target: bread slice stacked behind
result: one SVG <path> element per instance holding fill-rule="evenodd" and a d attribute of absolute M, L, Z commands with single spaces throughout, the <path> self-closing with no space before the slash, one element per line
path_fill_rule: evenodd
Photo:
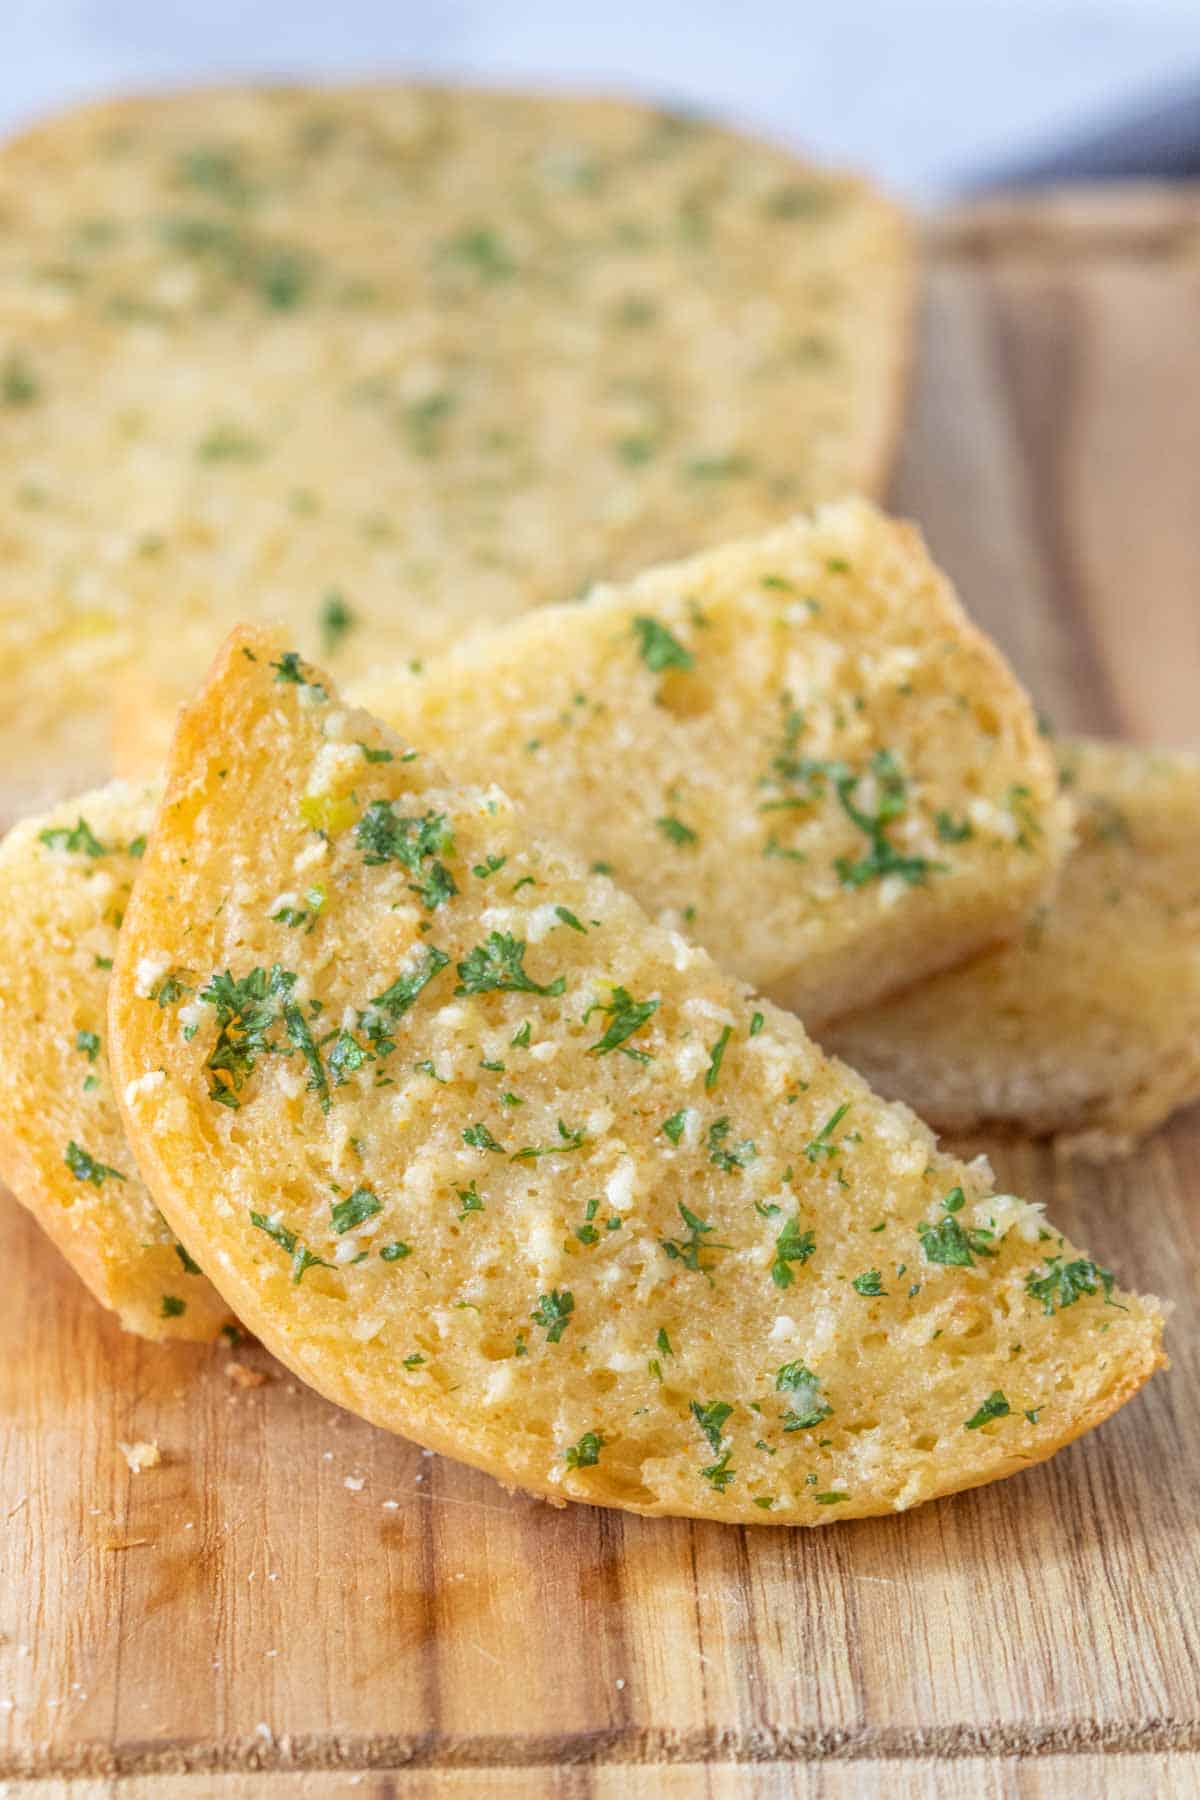
<path fill-rule="evenodd" d="M 445 647 L 474 619 L 496 620 L 658 560 L 775 521 L 797 507 L 883 481 L 907 364 L 913 257 L 908 224 L 870 187 L 733 132 L 628 103 L 394 85 L 376 88 L 192 91 L 83 108 L 39 126 L 0 151 L 0 540 L 0 735 L 10 796 L 53 797 L 102 773 L 114 686 L 135 666 L 182 699 L 200 678 L 225 631 L 240 619 L 284 619 L 292 641 L 348 675 Z"/>
<path fill-rule="evenodd" d="M 1179 1106 L 1200 1097 L 1200 762 L 1193 756 L 1081 741 L 1060 746 L 1063 785 L 1076 800 L 1079 839 L 1054 900 L 1036 911 L 1018 941 L 877 1007 L 833 1023 L 822 1034 L 824 1044 L 852 1062 L 883 1093 L 906 1100 L 935 1126 L 954 1132 L 999 1125 L 1034 1134 L 1058 1134 L 1074 1149 L 1101 1157 L 1126 1150 Z"/>

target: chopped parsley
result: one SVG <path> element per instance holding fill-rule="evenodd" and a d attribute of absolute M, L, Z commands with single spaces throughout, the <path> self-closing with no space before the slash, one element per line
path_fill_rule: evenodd
<path fill-rule="evenodd" d="M 574 1469 L 596 1466 L 600 1459 L 600 1453 L 606 1441 L 600 1432 L 590 1431 L 583 1434 L 577 1444 L 568 1447 L 563 1455 L 568 1467 Z"/>
<path fill-rule="evenodd" d="M 476 1183 L 473 1179 L 466 1189 L 455 1189 L 458 1199 L 462 1205 L 462 1210 L 457 1216 L 460 1221 L 466 1218 L 470 1214 L 484 1211 L 484 1202 L 477 1190 Z"/>
<path fill-rule="evenodd" d="M 984 1228 L 964 1228 L 954 1215 L 961 1210 L 965 1199 L 962 1187 L 955 1187 L 942 1200 L 945 1216 L 936 1223 L 925 1220 L 918 1221 L 917 1228 L 925 1260 L 935 1264 L 972 1267 L 976 1256 L 994 1256 L 997 1252 L 991 1247 L 992 1233 Z"/>
<path fill-rule="evenodd" d="M 371 803 L 356 826 L 355 837 L 367 866 L 379 866 L 395 859 L 418 878 L 409 889 L 418 895 L 428 910 L 434 910 L 458 892 L 457 884 L 439 856 L 453 852 L 453 837 L 445 816 L 429 811 L 419 818 L 397 814 L 392 803 L 381 800 Z"/>
<path fill-rule="evenodd" d="M 294 1286 L 299 1284 L 308 1268 L 315 1266 L 330 1268 L 335 1266 L 310 1252 L 298 1239 L 296 1234 L 286 1227 L 251 1209 L 249 1213 L 250 1222 L 276 1243 L 292 1258 L 291 1269 L 291 1279 Z"/>
<path fill-rule="evenodd" d="M 680 1201 L 677 1207 L 687 1229 L 686 1238 L 660 1240 L 660 1246 L 670 1259 L 681 1262 L 686 1269 L 703 1274 L 711 1282 L 709 1270 L 701 1261 L 702 1254 L 709 1251 L 726 1250 L 730 1246 L 710 1241 L 710 1235 L 715 1227 L 703 1221 Z"/>
<path fill-rule="evenodd" d="M 800 1231 L 798 1218 L 793 1218 L 787 1222 L 775 1241 L 775 1254 L 771 1267 L 772 1280 L 777 1287 L 785 1290 L 793 1284 L 794 1276 L 791 1264 L 796 1263 L 804 1264 L 815 1252 L 815 1233 L 811 1230 Z"/>
<path fill-rule="evenodd" d="M 323 649 L 326 655 L 332 654 L 340 645 L 343 638 L 359 622 L 339 591 L 330 589 L 322 602 L 319 618 Z"/>
<path fill-rule="evenodd" d="M 596 1002 L 589 1006 L 582 1020 L 585 1025 L 596 1010 L 609 1019 L 609 1024 L 601 1037 L 589 1047 L 590 1054 L 603 1055 L 621 1048 L 657 1012 L 660 1002 L 657 998 L 644 1001 L 635 1000 L 623 986 L 615 986 L 607 1004 Z M 644 1063 L 651 1059 L 645 1052 L 625 1046 L 622 1053 Z"/>
<path fill-rule="evenodd" d="M 229 970 L 213 976 L 208 986 L 199 993 L 199 1000 L 215 1009 L 218 1026 L 218 1038 L 205 1064 L 213 1076 L 208 1097 L 235 1110 L 240 1104 L 239 1093 L 256 1066 L 259 1055 L 268 1051 L 267 1034 L 286 1006 L 291 1007 L 290 995 L 298 977 L 275 963 L 269 971 L 261 966 L 236 979 Z"/>
<path fill-rule="evenodd" d="M 561 923 L 581 934 L 586 934 L 587 928 L 582 924 L 574 913 L 564 906 L 556 905 L 554 911 Z"/>
<path fill-rule="evenodd" d="M 935 816 L 935 824 L 939 840 L 946 843 L 957 843 L 967 841 L 974 836 L 973 827 L 967 817 L 956 822 L 947 810 L 939 810 Z"/>
<path fill-rule="evenodd" d="M 732 1026 L 726 1025 L 722 1030 L 718 1038 L 711 1047 L 709 1065 L 705 1075 L 704 1085 L 707 1092 L 711 1092 L 717 1085 L 725 1052 L 732 1033 Z"/>
<path fill-rule="evenodd" d="M 532 1321 L 546 1329 L 546 1343 L 559 1343 L 570 1321 L 575 1306 L 573 1294 L 568 1289 L 561 1292 L 556 1288 L 548 1294 L 541 1295 L 531 1315 Z"/>
<path fill-rule="evenodd" d="M 882 1286 L 881 1270 L 873 1269 L 864 1272 L 853 1278 L 852 1284 L 856 1292 L 863 1297 L 878 1297 L 885 1296 L 886 1292 Z"/>
<path fill-rule="evenodd" d="M 572 1131 L 560 1117 L 558 1121 L 559 1142 L 546 1145 L 530 1145 L 522 1148 L 513 1154 L 512 1161 L 532 1161 L 548 1155 L 563 1154 L 580 1148 L 587 1142 L 583 1128 Z"/>
<path fill-rule="evenodd" d="M 202 1274 L 202 1270 L 189 1253 L 181 1242 L 176 1241 L 174 1247 L 185 1273 L 198 1276 Z"/>
<path fill-rule="evenodd" d="M 840 1153 L 840 1146 L 831 1141 L 831 1136 L 850 1108 L 852 1102 L 844 1102 L 828 1118 L 814 1137 L 805 1147 L 805 1155 L 808 1161 L 815 1164 L 821 1157 L 832 1158 Z"/>
<path fill-rule="evenodd" d="M 1048 1316 L 1076 1302 L 1084 1295 L 1093 1295 L 1102 1287 L 1106 1303 L 1110 1304 L 1114 1278 L 1112 1272 L 1086 1259 L 1077 1259 L 1067 1262 L 1060 1255 L 1045 1259 L 1045 1272 L 1040 1276 L 1031 1270 L 1026 1277 L 1026 1292 L 1033 1298 L 1041 1302 L 1043 1313 Z"/>
<path fill-rule="evenodd" d="M 482 944 L 476 945 L 456 967 L 461 983 L 455 990 L 456 996 L 491 992 L 526 992 L 546 996 L 559 996 L 565 991 L 565 977 L 560 976 L 546 985 L 535 982 L 523 968 L 528 944 L 508 933 L 493 930 Z"/>
<path fill-rule="evenodd" d="M 95 1159 L 88 1151 L 77 1144 L 74 1140 L 70 1140 L 64 1158 L 66 1165 L 76 1180 L 85 1181 L 99 1188 L 107 1178 L 123 1181 L 127 1178 L 118 1170 Z"/>
<path fill-rule="evenodd" d="M 384 992 L 370 1000 L 364 1013 L 360 1014 L 360 1023 L 367 1031 L 376 1052 L 385 1055 L 394 1049 L 394 1041 L 387 1036 L 380 1014 L 395 1023 L 410 1008 L 423 990 L 449 963 L 450 957 L 434 945 L 425 944 L 420 962 L 410 971 L 397 977 Z"/>
<path fill-rule="evenodd" d="M 649 616 L 637 616 L 633 621 L 633 630 L 638 642 L 639 654 L 649 670 L 658 674 L 672 668 L 689 672 L 694 666 L 694 655 L 658 620 Z"/>
<path fill-rule="evenodd" d="M 382 1210 L 381 1202 L 369 1187 L 361 1186 L 344 1199 L 333 1204 L 331 1208 L 331 1221 L 335 1233 L 340 1236 L 352 1230 Z"/>
<path fill-rule="evenodd" d="M 965 1423 L 964 1429 L 976 1430 L 992 1420 L 1009 1416 L 1011 1410 L 1009 1402 L 1000 1390 L 994 1390 L 981 1404 L 973 1415 Z"/>
<path fill-rule="evenodd" d="M 714 1464 L 701 1468 L 700 1473 L 717 1491 L 723 1493 L 736 1477 L 736 1471 L 728 1465 L 732 1451 L 726 1450 Z"/>
<path fill-rule="evenodd" d="M 411 1253 L 411 1247 L 403 1241 L 397 1240 L 379 1249 L 380 1260 L 389 1262 L 406 1259 Z M 413 1366 L 413 1359 L 405 1358 L 405 1367 Z M 424 1361 L 419 1356 L 417 1362 Z"/>
<path fill-rule="evenodd" d="M 757 1146 L 749 1139 L 732 1144 L 726 1143 L 732 1126 L 727 1116 L 712 1122 L 707 1135 L 707 1145 L 710 1163 L 726 1172 L 732 1172 L 744 1169 L 758 1157 Z"/>
<path fill-rule="evenodd" d="M 674 1145 L 678 1145 L 686 1127 L 688 1109 L 684 1108 L 679 1110 L 664 1121 L 660 1129 Z"/>
<path fill-rule="evenodd" d="M 783 1364 L 776 1374 L 776 1390 L 790 1396 L 792 1403 L 783 1420 L 784 1431 L 791 1432 L 814 1428 L 832 1415 L 833 1408 L 820 1393 L 820 1379 L 801 1361 Z"/>
<path fill-rule="evenodd" d="M 720 1453 L 724 1425 L 733 1411 L 732 1405 L 720 1400 L 702 1404 L 697 1401 L 690 1402 L 690 1411 L 715 1455 Z"/>
<path fill-rule="evenodd" d="M 874 879 L 894 874 L 910 885 L 922 884 L 932 868 L 940 867 L 921 857 L 909 857 L 900 853 L 887 837 L 887 826 L 907 811 L 907 783 L 892 751 L 880 749 L 871 760 L 870 771 L 877 785 L 876 811 L 871 815 L 860 808 L 856 799 L 860 778 L 848 774 L 840 776 L 835 784 L 838 799 L 847 816 L 868 838 L 870 847 L 866 856 L 857 862 L 840 856 L 834 864 L 843 886 L 857 888 Z"/>
<path fill-rule="evenodd" d="M 657 818 L 655 822 L 658 829 L 670 842 L 679 847 L 683 847 L 698 842 L 698 833 L 674 816 L 669 815 Z"/>
<path fill-rule="evenodd" d="M 186 1303 L 183 1299 L 173 1295 L 166 1294 L 162 1296 L 161 1315 L 164 1319 L 183 1316 L 186 1312 Z"/>
<path fill-rule="evenodd" d="M 93 858 L 107 854 L 107 848 L 95 835 L 86 820 L 80 815 L 75 826 L 70 828 L 64 827 L 47 828 L 39 832 L 39 841 L 51 848 L 60 849 L 73 853 L 81 853 Z"/>
<path fill-rule="evenodd" d="M 307 1089 L 317 1094 L 322 1111 L 328 1113 L 332 1104 L 327 1074 L 320 1053 L 300 1006 L 289 998 L 283 1005 L 283 1020 L 289 1040 L 300 1051 L 310 1071 Z"/>
<path fill-rule="evenodd" d="M 494 1137 L 483 1122 L 477 1122 L 462 1131 L 463 1141 L 471 1147 L 504 1154 L 504 1147 Z"/>
<path fill-rule="evenodd" d="M 328 696 L 322 684 L 311 679 L 307 671 L 307 665 L 303 663 L 298 653 L 292 651 L 282 653 L 278 661 L 272 662 L 269 666 L 276 670 L 275 682 L 287 685 L 295 685 L 306 689 L 314 694 L 319 700 L 327 700 Z"/>
<path fill-rule="evenodd" d="M 80 1029 L 77 1033 L 75 1044 L 76 1049 L 85 1056 L 89 1062 L 96 1062 L 101 1046 L 101 1040 L 99 1035 L 93 1031 Z"/>

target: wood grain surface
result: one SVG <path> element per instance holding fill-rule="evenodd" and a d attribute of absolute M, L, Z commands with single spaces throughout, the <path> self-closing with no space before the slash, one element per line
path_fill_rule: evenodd
<path fill-rule="evenodd" d="M 0 1777 L 28 1795 L 295 1800 L 317 1796 L 550 1796 L 552 1800 L 915 1794 L 944 1797 L 1195 1795 L 1200 1789 L 1200 1374 L 1196 1302 L 1200 1116 L 1193 1110 L 1125 1165 L 1096 1170 L 1018 1143 L 993 1147 L 1001 1183 L 1036 1198 L 1125 1278 L 1175 1301 L 1171 1370 L 1103 1430 L 1021 1477 L 888 1520 L 788 1533 L 550 1509 L 338 1413 L 254 1351 L 153 1348 L 123 1335 L 93 1304 L 17 1206 L 0 1195 Z M 932 233 L 926 309 L 913 405 L 894 500 L 920 519 L 977 617 L 1000 640 L 1056 725 L 1183 745 L 1200 741 L 1200 197 L 1144 192 L 996 206 L 942 221 Z M 162 1466 L 131 1476 L 117 1442 L 146 1438 L 162 1446 Z M 255 1388 L 230 1379 L 234 1360 L 269 1377 Z"/>

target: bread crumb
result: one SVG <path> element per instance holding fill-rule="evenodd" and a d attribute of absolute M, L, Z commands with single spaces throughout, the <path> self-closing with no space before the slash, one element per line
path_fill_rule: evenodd
<path fill-rule="evenodd" d="M 141 1440 L 130 1443 L 118 1440 L 118 1447 L 125 1459 L 131 1472 L 137 1474 L 160 1465 L 163 1459 L 157 1441 Z"/>
<path fill-rule="evenodd" d="M 271 1378 L 267 1372 L 259 1370 L 240 1362 L 232 1361 L 225 1368 L 226 1377 L 238 1387 L 244 1389 L 258 1388 L 268 1383 Z"/>

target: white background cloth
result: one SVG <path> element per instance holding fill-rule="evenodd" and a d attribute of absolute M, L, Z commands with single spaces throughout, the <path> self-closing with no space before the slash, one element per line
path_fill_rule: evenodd
<path fill-rule="evenodd" d="M 1043 145 L 1200 68 L 1200 0 L 642 0 L 442 0 L 73 0 L 0 0 L 0 131 L 54 107 L 96 93 L 241 74 L 308 75 L 450 74 L 505 83 L 549 82 L 634 91 L 696 106 L 760 127 L 831 158 L 867 167 L 903 194 L 933 200 L 976 171 Z"/>

